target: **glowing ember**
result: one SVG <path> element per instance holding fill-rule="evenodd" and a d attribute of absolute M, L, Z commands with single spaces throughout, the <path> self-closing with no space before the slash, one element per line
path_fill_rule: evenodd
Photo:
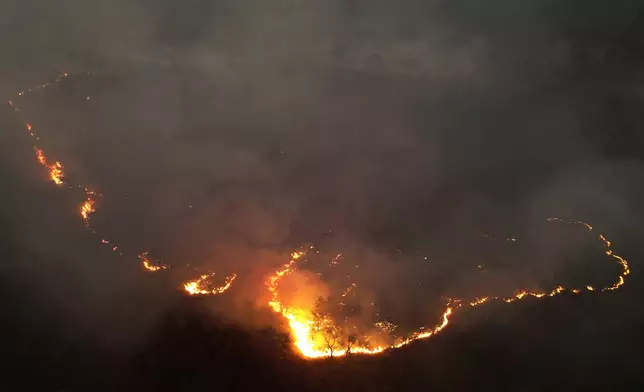
<path fill-rule="evenodd" d="M 565 288 L 559 285 L 550 291 L 538 292 L 520 290 L 513 295 L 506 297 L 485 296 L 471 300 L 451 299 L 447 301 L 440 318 L 435 325 L 421 328 L 417 331 L 398 337 L 387 343 L 374 336 L 349 336 L 344 328 L 327 312 L 318 307 L 321 302 L 314 305 L 286 304 L 278 291 L 281 279 L 296 271 L 297 263 L 307 252 L 293 252 L 290 262 L 285 264 L 266 280 L 266 285 L 271 295 L 268 305 L 274 312 L 280 314 L 287 322 L 296 348 L 304 357 L 315 358 L 353 354 L 378 354 L 388 349 L 401 347 L 419 339 L 425 339 L 435 335 L 447 327 L 450 318 L 457 310 L 477 306 L 496 300 L 510 303 L 530 297 L 538 299 L 555 296 L 565 292 L 580 294 L 584 288 Z M 210 280 L 215 274 L 205 274 L 194 280 L 184 283 L 183 288 L 189 295 L 214 295 L 226 292 L 236 277 L 235 273 L 227 277 L 222 285 L 214 286 Z M 600 233 L 599 238 L 604 246 L 605 254 L 617 262 L 621 267 L 621 272 L 610 286 L 598 288 L 589 285 L 585 286 L 586 291 L 595 291 L 600 292 L 616 290 L 625 284 L 625 277 L 630 274 L 628 262 L 623 258 L 613 253 L 610 242 Z M 47 168 L 50 180 L 59 186 L 66 182 L 63 165 L 57 161 L 50 163 L 42 149 L 34 146 L 37 162 Z M 89 216 L 95 212 L 96 206 L 95 197 L 96 193 L 85 188 L 85 199 L 80 207 L 80 214 L 87 228 L 96 233 L 89 225 Z M 152 261 L 145 252 L 138 256 L 145 270 L 152 272 L 170 268 L 157 261 Z M 391 335 L 396 332 L 397 326 L 384 320 L 373 324 L 373 330 Z M 549 221 L 579 225 L 592 232 L 593 228 L 590 224 L 580 221 L 569 221 L 559 218 L 548 218 Z M 42 84 L 40 88 L 46 88 L 63 80 L 69 74 L 63 73 L 52 82 Z M 100 239 L 101 243 L 109 245 L 115 253 L 119 247 L 106 239 Z M 357 287 L 353 284 L 341 294 L 341 301 Z M 338 254 L 330 263 L 331 268 L 339 265 L 342 254 Z M 32 125 L 26 122 L 25 127 L 30 136 L 35 136 Z M 9 105 L 17 112 L 13 101 L 9 101 Z M 509 241 L 516 242 L 514 237 Z"/>
<path fill-rule="evenodd" d="M 47 164 L 46 157 L 45 157 L 43 152 L 42 149 L 40 149 L 36 148 L 35 150 L 38 162 L 42 165 L 46 166 Z"/>
<path fill-rule="evenodd" d="M 38 148 L 34 148 L 36 155 L 36 157 L 39 163 L 47 168 L 49 172 L 49 177 L 55 184 L 59 185 L 63 184 L 64 173 L 62 164 L 58 161 L 52 164 L 48 164 L 47 159 L 42 149 Z"/>
<path fill-rule="evenodd" d="M 158 271 L 162 269 L 166 269 L 162 266 L 157 266 L 153 265 L 149 262 L 146 259 L 144 262 L 143 260 L 143 265 L 146 270 L 154 272 Z"/>
<path fill-rule="evenodd" d="M 42 148 L 34 146 L 37 161 L 42 165 L 48 169 L 49 178 L 57 185 L 61 185 L 65 183 L 65 174 L 63 170 L 63 165 L 59 162 L 55 162 L 50 164 Z M 95 197 L 98 196 L 97 192 L 91 190 L 78 184 L 78 188 L 84 188 L 86 198 L 79 207 L 79 212 L 85 224 L 86 228 L 94 234 L 97 234 L 96 230 L 90 226 L 89 221 L 90 215 L 96 211 L 96 204 Z M 168 266 L 162 264 L 157 261 L 153 262 L 147 258 L 147 253 L 139 256 L 142 261 L 144 268 L 149 271 L 156 271 L 169 268 Z M 63 73 L 52 82 L 45 83 L 39 86 L 41 88 L 47 88 L 51 86 L 55 83 L 61 82 L 64 78 L 68 76 L 68 73 Z M 103 238 L 100 242 L 111 247 L 112 251 L 117 252 L 119 247 L 107 239 Z M 33 126 L 29 123 L 25 123 L 26 129 L 32 137 L 36 135 L 33 132 Z M 15 112 L 19 110 L 10 99 L 8 102 Z M 24 92 L 17 94 L 23 96 Z M 40 138 L 36 137 L 37 141 Z M 122 253 L 117 254 L 122 255 Z"/>
<path fill-rule="evenodd" d="M 316 319 L 313 309 L 285 306 L 281 303 L 278 291 L 278 283 L 281 278 L 295 271 L 295 263 L 305 252 L 294 252 L 290 261 L 269 278 L 266 284 L 272 296 L 269 305 L 273 311 L 281 314 L 288 322 L 295 347 L 306 358 L 316 358 L 345 355 L 350 352 L 352 354 L 375 354 L 380 353 L 390 348 L 397 348 L 419 339 L 427 338 L 437 333 L 447 326 L 449 322 L 449 318 L 453 309 L 449 306 L 444 310 L 441 323 L 426 331 L 414 334 L 408 338 L 400 340 L 389 346 L 382 345 L 372 346 L 368 344 L 369 337 L 363 339 L 363 343 L 357 341 L 344 345 L 338 344 L 340 340 L 338 335 L 338 343 L 330 342 L 328 336 L 332 336 L 340 330 L 329 316 L 325 316 L 321 319 Z M 343 293 L 345 297 L 356 285 L 352 285 Z M 394 328 L 393 324 L 386 323 Z"/>
<path fill-rule="evenodd" d="M 491 300 L 501 300 L 507 303 L 518 301 L 528 297 L 537 298 L 553 297 L 567 291 L 576 294 L 581 293 L 579 288 L 566 289 L 562 286 L 558 286 L 548 292 L 532 292 L 523 290 L 509 297 L 481 297 L 468 302 L 458 299 L 450 299 L 444 309 L 440 323 L 430 327 L 425 327 L 402 338 L 398 338 L 392 343 L 388 345 L 371 345 L 372 336 L 364 336 L 360 339 L 351 338 L 343 335 L 344 331 L 329 315 L 318 310 L 318 304 L 313 308 L 298 306 L 288 306 L 283 303 L 278 292 L 279 283 L 282 278 L 296 271 L 297 260 L 303 256 L 305 252 L 297 252 L 292 254 L 292 259 L 275 272 L 265 283 L 272 296 L 268 304 L 273 311 L 280 314 L 287 321 L 294 344 L 301 355 L 307 358 L 316 358 L 345 355 L 349 353 L 354 354 L 377 354 L 389 349 L 401 347 L 419 339 L 425 339 L 435 335 L 444 329 L 449 323 L 449 319 L 455 310 L 466 308 L 465 303 L 472 307 L 479 306 Z M 627 261 L 623 258 L 614 254 L 610 248 L 611 244 L 601 233 L 598 238 L 603 242 L 606 255 L 610 256 L 622 266 L 622 272 L 613 285 L 604 288 L 600 291 L 612 291 L 624 285 L 624 277 L 630 273 Z M 374 325 L 375 329 L 391 334 L 398 326 L 382 320 Z M 568 221 L 558 218 L 550 218 L 549 221 L 583 225 L 589 231 L 593 230 L 592 225 L 579 221 Z M 342 294 L 341 298 L 345 297 L 356 285 L 352 285 Z M 591 286 L 586 286 L 587 290 L 592 291 L 596 290 Z"/>
<path fill-rule="evenodd" d="M 343 298 L 345 297 L 355 289 L 358 286 L 354 283 L 353 283 L 342 293 L 341 298 Z"/>
<path fill-rule="evenodd" d="M 201 275 L 198 279 L 184 283 L 184 289 L 188 294 L 193 295 L 215 295 L 223 293 L 229 289 L 232 283 L 236 277 L 236 273 L 226 277 L 224 284 L 220 286 L 212 286 L 209 279 L 215 275 L 213 272 L 212 274 L 207 274 Z"/>
<path fill-rule="evenodd" d="M 80 211 L 81 216 L 86 224 L 87 226 L 89 223 L 89 215 L 95 212 L 95 201 L 91 199 L 88 198 L 81 206 Z"/>
<path fill-rule="evenodd" d="M 153 262 L 149 259 L 148 254 L 148 252 L 144 252 L 138 256 L 141 261 L 144 268 L 149 271 L 154 272 L 161 270 L 164 270 L 169 268 L 169 267 L 158 262 Z"/>
<path fill-rule="evenodd" d="M 478 298 L 471 302 L 470 303 L 470 304 L 472 307 L 477 306 L 484 303 L 489 300 L 489 297 L 481 297 L 483 298 Z"/>
<path fill-rule="evenodd" d="M 61 163 L 60 162 L 56 162 L 53 164 L 48 166 L 50 179 L 57 185 L 59 185 L 63 184 L 64 173 L 63 172 L 63 167 Z"/>

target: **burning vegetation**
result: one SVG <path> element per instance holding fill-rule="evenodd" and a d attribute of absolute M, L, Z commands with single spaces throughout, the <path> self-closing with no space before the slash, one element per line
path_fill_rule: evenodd
<path fill-rule="evenodd" d="M 417 340 L 430 338 L 444 330 L 449 324 L 450 319 L 457 311 L 482 305 L 491 301 L 500 301 L 510 303 L 527 298 L 543 299 L 566 293 L 579 294 L 585 291 L 614 291 L 624 284 L 626 276 L 630 274 L 630 269 L 626 260 L 612 251 L 610 242 L 603 234 L 599 234 L 598 238 L 603 246 L 607 256 L 621 266 L 621 271 L 612 284 L 598 289 L 589 285 L 567 288 L 560 284 L 549 291 L 534 291 L 522 290 L 510 296 L 488 296 L 471 299 L 447 299 L 441 316 L 436 324 L 423 327 L 415 331 L 404 332 L 396 325 L 386 320 L 380 320 L 367 327 L 357 325 L 348 317 L 342 317 L 341 309 L 345 296 L 355 288 L 355 283 L 348 287 L 336 302 L 331 297 L 317 296 L 313 302 L 300 300 L 291 304 L 283 298 L 283 294 L 280 290 L 280 284 L 285 278 L 298 273 L 297 264 L 307 255 L 307 251 L 294 252 L 291 256 L 291 260 L 279 269 L 266 281 L 266 285 L 271 294 L 271 298 L 268 304 L 273 311 L 279 314 L 286 320 L 294 344 L 300 354 L 307 358 L 318 358 L 357 354 L 374 355 L 389 349 L 399 348 Z M 549 218 L 550 222 L 579 225 L 592 232 L 594 227 L 584 222 L 578 221 L 568 221 L 558 218 Z M 337 266 L 337 256 L 332 263 Z"/>
<path fill-rule="evenodd" d="M 213 285 L 211 279 L 216 274 L 214 273 L 201 275 L 198 279 L 184 283 L 184 288 L 187 293 L 191 295 L 214 295 L 221 294 L 228 290 L 232 284 L 236 277 L 236 274 L 233 274 L 225 278 L 224 284 L 217 286 Z"/>
<path fill-rule="evenodd" d="M 569 288 L 559 285 L 547 291 L 535 291 L 521 290 L 509 296 L 483 296 L 467 299 L 446 299 L 439 317 L 433 325 L 428 325 L 411 332 L 402 332 L 400 327 L 385 319 L 374 320 L 370 325 L 359 324 L 343 314 L 346 298 L 358 289 L 357 283 L 350 283 L 337 298 L 329 295 L 326 288 L 320 289 L 308 283 L 300 287 L 313 288 L 302 296 L 293 296 L 284 289 L 286 279 L 307 279 L 299 267 L 313 247 L 292 253 L 290 260 L 275 271 L 264 283 L 271 296 L 266 306 L 285 320 L 295 348 L 303 357 L 312 358 L 333 357 L 352 354 L 374 355 L 390 349 L 399 348 L 417 340 L 430 338 L 444 330 L 450 324 L 450 317 L 463 309 L 475 307 L 494 301 L 510 303 L 527 298 L 545 299 L 565 293 L 600 292 L 612 291 L 621 287 L 630 273 L 628 262 L 612 251 L 611 242 L 601 233 L 598 237 L 608 258 L 620 265 L 621 271 L 610 285 L 601 288 L 589 285 Z M 50 161 L 42 148 L 34 144 L 36 161 L 46 168 L 48 179 L 58 186 L 65 185 L 69 188 L 81 187 L 84 191 L 78 213 L 87 228 L 96 236 L 96 231 L 90 224 L 91 215 L 96 214 L 98 193 L 80 185 L 75 186 L 67 179 L 64 167 L 59 161 Z M 234 272 L 217 285 L 213 279 L 216 273 L 206 273 L 183 283 L 182 288 L 189 295 L 218 295 L 224 293 L 231 287 L 237 276 Z M 138 253 L 138 258 L 144 270 L 150 272 L 157 272 L 169 269 L 169 265 L 149 257 L 148 252 Z M 590 224 L 579 221 L 569 221 L 558 218 L 550 218 L 549 222 L 578 225 L 593 233 L 593 228 Z M 120 255 L 119 247 L 110 240 L 100 237 L 100 243 L 108 246 Z M 337 268 L 341 263 L 342 254 L 338 254 L 327 263 L 330 268 Z M 43 84 L 39 88 L 47 88 L 65 79 L 69 75 L 65 72 L 52 82 Z M 24 123 L 30 137 L 39 140 L 31 123 Z M 8 102 L 15 112 L 20 112 L 13 101 Z M 24 91 L 17 95 L 23 97 Z"/>

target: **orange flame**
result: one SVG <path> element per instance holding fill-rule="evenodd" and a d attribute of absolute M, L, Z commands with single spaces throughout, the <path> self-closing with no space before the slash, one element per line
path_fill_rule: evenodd
<path fill-rule="evenodd" d="M 316 323 L 312 309 L 303 307 L 287 306 L 282 303 L 278 291 L 279 282 L 284 277 L 295 271 L 297 262 L 306 252 L 295 252 L 289 261 L 268 278 L 266 285 L 271 294 L 271 298 L 268 304 L 273 311 L 280 314 L 287 321 L 293 341 L 295 347 L 304 358 L 318 358 L 344 355 L 349 352 L 353 354 L 377 354 L 389 349 L 398 348 L 420 339 L 425 339 L 440 333 L 449 323 L 449 319 L 455 310 L 464 308 L 465 302 L 472 307 L 479 306 L 491 300 L 501 300 L 507 303 L 514 302 L 529 297 L 540 299 L 546 297 L 553 297 L 567 291 L 576 294 L 580 294 L 580 289 L 576 288 L 568 289 L 560 285 L 547 292 L 532 292 L 523 290 L 510 297 L 483 297 L 467 302 L 457 299 L 449 300 L 443 312 L 441 323 L 428 328 L 422 328 L 388 346 L 381 345 L 373 347 L 366 344 L 360 345 L 353 345 L 348 348 L 326 348 L 320 344 L 319 328 Z M 620 256 L 615 255 L 610 248 L 611 242 L 606 239 L 604 235 L 600 234 L 599 238 L 603 243 L 606 255 L 610 256 L 622 266 L 622 271 L 613 285 L 604 288 L 600 291 L 612 291 L 622 286 L 625 281 L 624 277 L 630 273 L 630 269 L 626 260 Z M 568 221 L 558 218 L 548 218 L 552 221 L 583 225 L 588 231 L 592 231 L 593 227 L 585 222 L 577 221 Z M 323 324 L 323 328 L 337 328 L 333 321 L 328 316 L 316 322 Z M 375 326 L 387 331 L 395 329 L 395 325 L 387 322 L 378 322 Z M 352 285 L 342 294 L 343 299 L 356 285 Z M 593 286 L 589 285 L 585 288 L 589 291 L 596 290 Z M 367 337 L 365 341 L 369 341 L 371 337 Z"/>
<path fill-rule="evenodd" d="M 61 163 L 57 161 L 57 162 L 48 166 L 50 179 L 57 185 L 59 185 L 63 184 L 63 180 L 64 176 L 63 167 Z"/>
<path fill-rule="evenodd" d="M 268 304 L 273 311 L 281 314 L 288 322 L 291 334 L 296 348 L 306 358 L 319 358 L 333 356 L 341 356 L 347 354 L 348 349 L 344 348 L 333 349 L 320 347 L 319 340 L 314 327 L 315 322 L 311 309 L 285 306 L 280 301 L 278 290 L 278 284 L 280 279 L 294 271 L 297 260 L 303 256 L 306 252 L 296 252 L 291 255 L 291 260 L 285 264 L 270 277 L 266 283 L 272 297 Z M 372 347 L 365 345 L 353 345 L 350 349 L 351 354 L 378 354 L 390 348 L 397 348 L 410 343 L 414 340 L 427 338 L 439 332 L 448 325 L 453 309 L 449 306 L 443 311 L 442 322 L 429 330 L 413 334 L 411 338 L 401 340 L 390 346 L 383 345 Z M 324 323 L 333 327 L 333 321 L 325 318 Z M 348 294 L 356 285 L 352 286 L 344 292 Z"/>
<path fill-rule="evenodd" d="M 343 355 L 349 352 L 357 354 L 378 354 L 388 349 L 401 347 L 416 340 L 428 338 L 442 331 L 449 323 L 449 318 L 459 309 L 464 309 L 468 303 L 471 307 L 479 306 L 492 300 L 499 300 L 509 303 L 529 297 L 540 299 L 546 297 L 553 297 L 564 292 L 579 294 L 583 291 L 579 288 L 566 289 L 562 286 L 557 286 L 549 292 L 533 292 L 522 290 L 510 297 L 481 297 L 468 302 L 459 299 L 449 300 L 443 311 L 441 322 L 431 327 L 422 328 L 404 338 L 400 338 L 388 346 L 381 345 L 373 347 L 367 344 L 358 344 L 348 348 L 337 349 L 321 348 L 316 340 L 319 327 L 314 325 L 312 309 L 304 307 L 286 306 L 279 297 L 278 288 L 281 279 L 295 271 L 297 262 L 306 252 L 296 252 L 291 255 L 291 260 L 269 277 L 266 283 L 271 296 L 268 306 L 287 320 L 295 346 L 304 357 L 315 358 Z M 229 289 L 237 275 L 229 275 L 221 286 L 213 287 L 209 279 L 215 274 L 205 274 L 194 280 L 184 283 L 183 287 L 189 295 L 211 295 L 223 293 Z M 621 265 L 622 270 L 612 285 L 598 289 L 589 285 L 585 287 L 587 291 L 613 291 L 624 285 L 626 276 L 630 274 L 628 262 L 623 258 L 613 253 L 610 242 L 603 235 L 599 234 L 607 255 Z M 49 163 L 42 149 L 35 147 L 36 156 L 39 163 L 48 169 L 49 178 L 57 185 L 63 184 L 65 176 L 61 162 Z M 92 197 L 95 193 L 86 190 L 86 199 L 80 208 L 80 214 L 88 227 L 89 216 L 95 212 L 95 202 Z M 138 256 L 147 271 L 157 271 L 168 267 L 150 260 L 146 252 Z M 580 221 L 569 221 L 559 218 L 549 218 L 550 221 L 582 225 L 589 231 L 594 231 L 590 224 Z M 57 77 L 54 82 L 48 82 L 39 87 L 45 88 L 63 80 L 69 74 L 65 72 Z M 325 327 L 335 327 L 334 320 L 325 316 L 321 321 Z M 101 239 L 102 243 L 111 246 L 113 251 L 117 251 L 118 247 L 106 239 Z M 31 136 L 34 136 L 32 124 L 26 122 L 25 127 Z M 331 262 L 331 266 L 337 266 L 342 255 L 338 254 Z M 396 327 L 392 323 L 380 322 L 388 331 Z M 355 283 L 343 293 L 342 299 L 354 288 Z M 9 104 L 15 111 L 19 111 L 10 100 Z M 23 96 L 25 92 L 20 92 L 18 96 Z"/>
<path fill-rule="evenodd" d="M 148 256 L 148 252 L 143 252 L 145 253 L 142 253 L 138 256 L 141 261 L 144 268 L 149 271 L 154 272 L 161 270 L 164 270 L 169 268 L 168 266 L 161 264 L 158 262 L 154 263 L 150 260 Z"/>
<path fill-rule="evenodd" d="M 216 274 L 212 273 L 213 274 L 206 274 L 202 275 L 197 279 L 184 283 L 184 290 L 190 295 L 214 295 L 221 294 L 228 290 L 235 279 L 237 274 L 233 274 L 225 278 L 225 282 L 221 286 L 215 287 L 212 286 L 208 280 Z"/>
<path fill-rule="evenodd" d="M 28 134 L 29 132 L 29 135 L 33 137 L 34 136 L 35 136 L 33 132 L 32 131 L 32 125 L 28 123 L 25 124 Z"/>
<path fill-rule="evenodd" d="M 35 150 L 38 162 L 42 165 L 46 166 L 47 164 L 46 157 L 45 157 L 42 149 L 36 148 Z"/>
<path fill-rule="evenodd" d="M 90 224 L 89 223 L 89 215 L 95 212 L 95 202 L 93 199 L 89 198 L 81 205 L 80 209 L 80 213 L 86 225 Z"/>
<path fill-rule="evenodd" d="M 63 166 L 60 162 L 56 161 L 56 162 L 52 164 L 48 164 L 47 159 L 42 149 L 38 148 L 34 148 L 38 162 L 49 170 L 49 177 L 55 184 L 60 185 L 64 183 L 63 179 L 64 177 Z"/>

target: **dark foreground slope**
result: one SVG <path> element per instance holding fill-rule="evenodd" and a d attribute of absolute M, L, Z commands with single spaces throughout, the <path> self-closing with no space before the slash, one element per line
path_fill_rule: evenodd
<path fill-rule="evenodd" d="M 58 330 L 43 322 L 42 315 L 31 320 L 15 306 L 3 305 L 3 366 L 2 389 L 9 391 L 132 391 L 241 390 L 323 391 L 490 390 L 524 391 L 600 389 L 609 390 L 637 390 L 644 385 L 644 380 L 639 370 L 644 365 L 639 350 L 639 332 L 644 325 L 641 314 L 623 306 L 625 297 L 636 293 L 628 288 L 613 295 L 559 298 L 548 302 L 527 301 L 513 306 L 492 306 L 456 319 L 453 326 L 437 337 L 379 357 L 357 357 L 318 361 L 304 361 L 291 352 L 286 337 L 270 329 L 250 331 L 221 321 L 205 309 L 203 302 L 187 298 L 176 299 L 176 305 L 162 317 L 149 334 L 134 348 L 119 350 L 99 346 L 69 330 Z"/>
<path fill-rule="evenodd" d="M 568 143 L 556 153 L 558 130 L 578 129 L 594 154 L 607 163 L 600 172 L 615 181 L 597 181 L 598 198 L 590 198 L 590 207 L 603 216 L 602 196 L 617 192 L 622 219 L 612 225 L 588 219 L 600 227 L 619 227 L 619 232 L 606 233 L 615 240 L 616 250 L 631 262 L 633 272 L 624 288 L 613 293 L 575 297 L 561 296 L 549 301 L 528 300 L 508 306 L 489 305 L 455 318 L 452 326 L 435 338 L 377 357 L 359 357 L 310 362 L 295 356 L 284 336 L 272 330 L 251 330 L 229 323 L 210 311 L 209 303 L 168 292 L 168 286 L 143 277 L 137 267 L 100 253 L 75 215 L 78 200 L 44 182 L 39 167 L 29 157 L 31 147 L 13 113 L 7 110 L 0 113 L 0 299 L 0 391 L 189 391 L 193 390 L 368 391 L 577 391 L 581 390 L 641 391 L 644 384 L 641 334 L 644 329 L 644 285 L 641 280 L 643 195 L 639 173 L 644 154 L 641 88 L 644 59 L 644 12 L 625 25 L 612 26 L 601 2 L 575 0 L 562 3 L 547 17 L 555 38 L 544 40 L 543 50 L 532 45 L 531 31 L 520 33 L 522 21 L 510 16 L 505 28 L 494 21 L 480 22 L 483 12 L 474 9 L 466 30 L 488 38 L 476 42 L 502 43 L 486 65 L 501 76 L 491 93 L 471 97 L 452 91 L 439 101 L 419 93 L 419 121 L 426 121 L 430 130 L 446 124 L 444 156 L 468 157 L 446 182 L 468 196 L 490 177 L 507 185 L 497 193 L 510 197 L 524 183 L 535 187 L 539 179 L 560 175 L 560 161 L 585 167 L 585 161 L 571 158 Z M 13 38 L 3 41 L 4 96 L 68 65 L 70 59 L 60 58 L 62 39 L 50 39 L 59 29 L 42 27 L 42 40 L 31 39 L 41 22 L 52 20 L 49 11 L 36 15 L 29 6 L 21 29 L 18 17 L 3 30 Z M 408 79 L 378 74 L 378 56 L 369 74 L 333 70 L 326 92 L 333 98 L 316 119 L 329 119 L 328 110 L 336 102 L 335 89 L 357 102 L 373 97 L 397 97 L 395 87 Z M 541 126 L 540 108 L 553 104 L 556 115 L 561 105 L 574 107 L 573 128 L 556 116 L 551 132 Z M 542 67 L 549 71 L 550 48 L 564 48 L 566 66 L 541 82 Z M 75 47 L 81 34 L 70 34 L 69 57 L 90 57 L 86 48 L 103 48 L 97 44 Z M 355 137 L 359 144 L 346 143 L 352 156 L 372 134 L 372 123 L 365 124 L 366 137 Z M 506 153 L 511 159 L 489 166 L 495 151 Z M 186 92 L 185 119 L 193 118 L 192 96 Z M 161 26 L 165 33 L 178 10 L 171 10 Z M 454 119 L 463 119 L 462 133 L 451 133 Z M 83 24 L 76 31 L 85 31 L 93 18 L 74 17 Z M 532 141 L 546 141 L 546 148 L 533 150 Z M 504 11 L 512 2 L 497 1 L 497 10 Z M 229 117 L 253 117 L 240 109 Z M 495 132 L 503 148 L 498 148 L 489 132 Z M 104 126 L 104 135 L 112 135 L 116 127 Z M 419 157 L 425 157 L 425 144 L 415 150 Z M 535 131 L 530 133 L 531 118 L 539 120 Z M 504 129 L 498 120 L 512 113 Z M 328 169 L 331 178 L 346 167 Z M 377 155 L 376 163 L 389 165 L 389 161 Z M 432 200 L 419 200 L 421 204 L 441 205 Z M 352 115 L 344 125 L 353 131 Z M 473 129 L 478 138 L 465 137 Z M 317 184 L 325 182 L 306 173 Z M 181 7 L 193 13 L 199 7 Z M 486 31 L 501 28 L 497 36 Z M 205 112 L 212 110 L 204 99 Z"/>

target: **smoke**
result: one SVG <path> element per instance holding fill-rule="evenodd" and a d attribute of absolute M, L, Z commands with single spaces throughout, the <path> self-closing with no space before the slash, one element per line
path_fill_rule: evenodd
<path fill-rule="evenodd" d="M 142 331 L 153 326 L 170 288 L 200 272 L 239 273 L 231 295 L 235 317 L 247 305 L 260 310 L 265 275 L 287 260 L 289 252 L 306 243 L 320 244 L 328 257 L 342 251 L 354 270 L 348 282 L 327 281 L 316 293 L 357 281 L 363 306 L 379 299 L 383 312 L 417 323 L 432 307 L 428 295 L 437 300 L 451 291 L 466 295 L 551 283 L 575 247 L 548 239 L 551 231 L 537 225 L 554 215 L 587 220 L 614 230 L 638 228 L 636 200 L 643 192 L 635 182 L 643 170 L 637 149 L 625 150 L 624 145 L 641 143 L 635 124 L 637 107 L 617 109 L 606 104 L 607 96 L 640 102 L 639 71 L 619 72 L 620 39 L 642 7 L 624 0 L 605 12 L 590 3 L 498 2 L 491 3 L 422 1 L 388 2 L 240 1 L 193 1 L 95 2 L 68 0 L 55 4 L 5 0 L 1 2 L 3 40 L 2 92 L 8 95 L 67 70 L 73 75 L 58 87 L 24 98 L 21 113 L 37 126 L 47 148 L 66 165 L 71 176 L 101 191 L 105 196 L 92 222 L 130 253 L 146 251 L 174 267 L 167 279 L 133 274 L 137 262 L 115 261 L 92 246 L 74 214 L 76 206 L 69 195 L 42 184 L 16 119 L 4 113 L 3 176 L 7 185 L 1 211 L 16 248 L 7 251 L 6 258 L 28 249 L 40 261 L 36 269 L 15 261 L 2 280 L 30 282 L 28 288 L 50 294 L 57 307 L 87 301 L 62 321 L 63 326 L 84 319 L 99 320 L 84 328 L 99 336 L 112 329 L 107 310 L 136 297 L 152 315 L 141 315 Z M 507 239 L 515 237 L 532 245 L 529 249 L 512 255 Z M 482 268 L 509 270 L 480 279 Z M 572 233 L 560 233 L 569 242 L 577 244 Z M 523 257 L 520 268 L 507 260 Z"/>

